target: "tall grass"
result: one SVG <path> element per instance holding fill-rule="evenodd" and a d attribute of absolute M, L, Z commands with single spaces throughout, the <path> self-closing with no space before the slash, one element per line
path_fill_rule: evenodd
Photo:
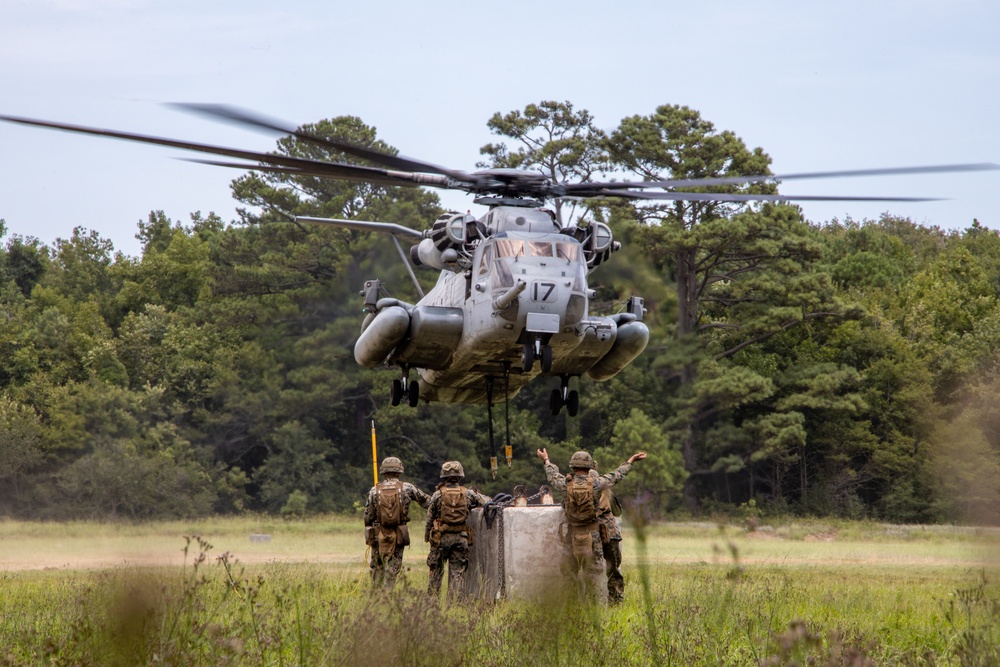
<path fill-rule="evenodd" d="M 632 531 L 626 557 L 627 595 L 625 603 L 611 608 L 582 604 L 555 591 L 540 602 L 506 601 L 495 604 L 474 601 L 454 605 L 426 596 L 427 571 L 416 554 L 407 557 L 408 572 L 390 595 L 371 590 L 363 566 L 273 563 L 244 565 L 230 553 L 219 553 L 205 537 L 177 537 L 185 561 L 181 566 L 148 568 L 124 566 L 98 571 L 25 571 L 0 574 L 0 665 L 477 665 L 496 666 L 607 664 L 624 665 L 854 665 L 877 664 L 936 665 L 1000 665 L 1000 588 L 992 570 L 948 567 L 861 567 L 847 563 L 790 567 L 777 563 L 746 563 L 735 532 L 707 527 L 720 548 L 697 562 L 666 562 L 654 553 L 662 536 L 658 527 Z"/>

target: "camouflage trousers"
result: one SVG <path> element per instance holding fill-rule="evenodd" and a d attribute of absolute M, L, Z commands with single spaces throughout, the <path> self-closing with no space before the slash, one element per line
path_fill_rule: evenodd
<path fill-rule="evenodd" d="M 570 545 L 561 567 L 563 574 L 571 578 L 575 583 L 580 600 L 588 599 L 599 601 L 604 601 L 605 558 L 600 532 L 596 530 L 589 532 L 590 538 L 590 546 L 586 553 L 574 554 L 572 544 L 574 533 L 577 529 L 569 528 Z"/>
<path fill-rule="evenodd" d="M 377 587 L 383 586 L 388 588 L 393 586 L 402 568 L 402 563 L 404 550 L 404 546 L 397 546 L 393 554 L 387 557 L 380 556 L 377 544 L 371 551 L 370 567 L 373 585 Z"/>
<path fill-rule="evenodd" d="M 428 593 L 436 596 L 440 594 L 444 571 L 445 562 L 448 564 L 448 593 L 449 599 L 464 595 L 464 579 L 468 564 L 468 553 L 469 549 L 468 540 L 465 533 L 442 533 L 440 543 L 436 546 L 431 546 L 427 561 L 429 573 Z"/>
<path fill-rule="evenodd" d="M 613 605 L 624 601 L 624 578 L 620 568 L 622 563 L 621 539 L 612 539 L 602 544 L 602 550 L 605 563 L 605 570 L 607 578 L 608 602 Z"/>

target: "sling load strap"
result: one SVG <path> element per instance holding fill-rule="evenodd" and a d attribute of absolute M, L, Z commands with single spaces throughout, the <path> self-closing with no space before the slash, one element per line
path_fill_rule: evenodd
<path fill-rule="evenodd" d="M 505 384 L 505 439 L 506 437 L 505 452 L 506 462 L 509 468 L 512 464 L 512 448 L 510 438 L 509 394 L 509 369 L 505 368 L 504 376 Z"/>
<path fill-rule="evenodd" d="M 497 470 L 497 459 L 494 432 L 492 411 L 493 395 L 493 384 L 494 380 L 493 376 L 487 376 L 486 380 L 488 419 L 489 440 L 490 454 L 490 465 L 492 478 L 496 480 Z"/>

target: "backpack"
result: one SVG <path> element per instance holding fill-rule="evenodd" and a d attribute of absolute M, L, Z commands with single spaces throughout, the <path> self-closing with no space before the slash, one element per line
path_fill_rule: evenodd
<path fill-rule="evenodd" d="M 385 528 L 394 528 L 405 523 L 405 514 L 403 508 L 402 493 L 402 484 L 397 480 L 388 480 L 378 485 L 378 502 L 377 513 L 379 524 Z"/>
<path fill-rule="evenodd" d="M 578 479 L 572 475 L 567 475 L 566 496 L 564 507 L 564 513 L 569 524 L 575 526 L 586 526 L 595 522 L 597 518 L 593 494 L 593 481 L 589 478 Z"/>
<path fill-rule="evenodd" d="M 613 513 L 613 493 L 610 486 L 606 486 L 601 490 L 598 505 L 601 515 Z"/>
<path fill-rule="evenodd" d="M 467 491 L 465 487 L 459 486 L 455 487 L 445 486 L 441 491 L 441 503 L 440 518 L 443 524 L 454 526 L 460 526 L 466 523 L 468 516 L 468 503 L 466 495 Z"/>

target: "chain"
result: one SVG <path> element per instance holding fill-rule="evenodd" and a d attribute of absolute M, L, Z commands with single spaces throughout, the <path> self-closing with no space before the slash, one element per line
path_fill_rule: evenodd
<path fill-rule="evenodd" d="M 544 495 L 544 491 L 539 490 L 539 492 L 533 495 L 528 497 L 525 499 L 528 504 L 537 501 Z"/>
<path fill-rule="evenodd" d="M 502 506 L 498 513 L 498 570 L 499 584 L 497 594 L 497 599 L 504 599 L 506 595 L 505 551 L 504 546 L 504 514 Z"/>

